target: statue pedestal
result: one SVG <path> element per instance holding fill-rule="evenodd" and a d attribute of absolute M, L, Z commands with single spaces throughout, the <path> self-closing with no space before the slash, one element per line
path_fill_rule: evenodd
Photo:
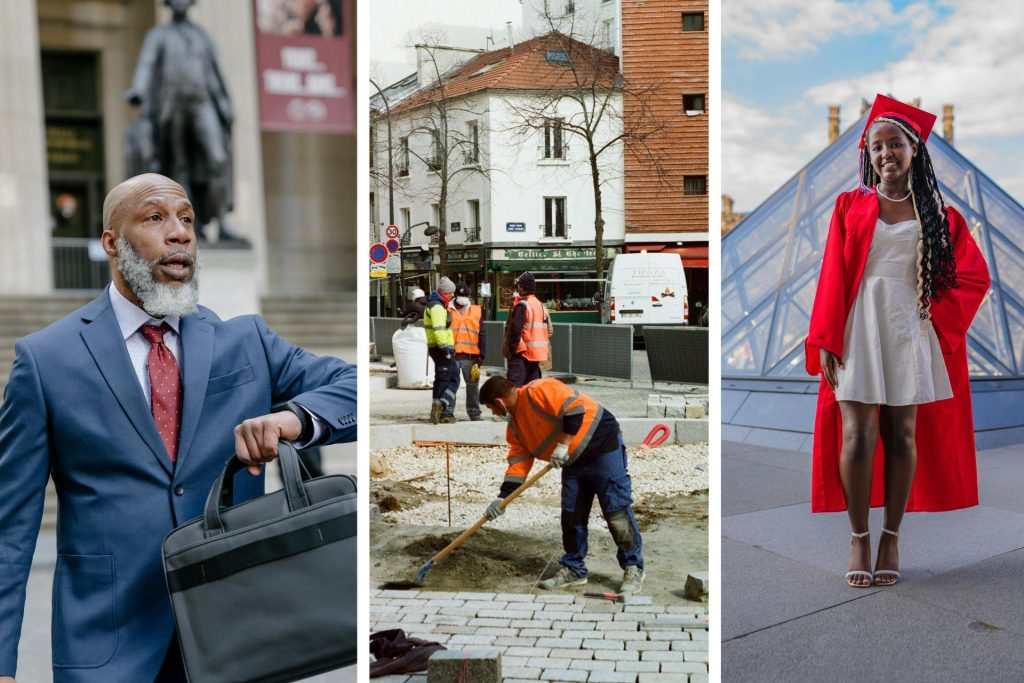
<path fill-rule="evenodd" d="M 200 303 L 214 311 L 222 320 L 240 315 L 260 312 L 261 278 L 262 268 L 255 249 L 219 249 L 200 243 L 199 254 L 201 262 L 200 281 Z"/>

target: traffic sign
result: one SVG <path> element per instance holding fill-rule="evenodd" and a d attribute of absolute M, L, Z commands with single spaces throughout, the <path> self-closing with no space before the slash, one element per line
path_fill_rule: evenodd
<path fill-rule="evenodd" d="M 386 265 L 388 274 L 400 274 L 402 269 L 401 259 L 400 254 L 394 253 L 387 259 Z"/>
<path fill-rule="evenodd" d="M 386 261 L 390 253 L 386 245 L 379 243 L 374 243 L 369 250 L 369 257 L 371 261 L 376 264 L 381 264 Z"/>
<path fill-rule="evenodd" d="M 389 253 L 394 253 L 400 250 L 400 245 L 399 240 L 395 239 L 390 239 L 385 243 L 387 250 L 388 248 Z"/>
<path fill-rule="evenodd" d="M 385 230 L 386 237 L 394 239 L 399 237 L 400 231 L 398 227 L 394 225 L 389 225 Z"/>
<path fill-rule="evenodd" d="M 370 277 L 373 279 L 384 278 L 388 277 L 387 269 L 385 265 L 375 263 L 370 265 Z"/>

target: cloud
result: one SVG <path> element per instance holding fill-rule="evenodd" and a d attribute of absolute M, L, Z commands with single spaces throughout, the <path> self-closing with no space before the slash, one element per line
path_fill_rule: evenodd
<path fill-rule="evenodd" d="M 856 0 L 843 2 L 837 0 L 730 0 L 723 3 L 723 39 L 731 45 L 738 45 L 740 58 L 759 60 L 782 60 L 813 52 L 821 45 L 837 37 L 872 33 L 883 26 L 904 23 L 910 30 L 920 30 L 933 19 L 933 11 L 923 2 L 909 5 L 897 12 L 889 0 Z"/>
<path fill-rule="evenodd" d="M 827 111 L 816 118 L 804 103 L 781 111 L 768 111 L 746 103 L 725 92 L 722 113 L 723 191 L 733 197 L 737 211 L 751 211 L 801 168 L 827 144 Z"/>
<path fill-rule="evenodd" d="M 723 93 L 723 191 L 736 197 L 737 210 L 751 210 L 825 147 L 827 105 L 841 104 L 843 129 L 859 118 L 861 98 L 871 100 L 878 91 L 906 100 L 920 98 L 922 107 L 940 116 L 934 133 L 941 134 L 941 111 L 944 104 L 954 104 L 955 145 L 1013 196 L 1024 197 L 1024 186 L 1019 159 L 1024 137 L 1024 117 L 1020 112 L 1024 99 L 1024 44 L 1019 38 L 1024 25 L 1024 3 L 1007 0 L 980 3 L 969 0 L 946 0 L 947 16 L 935 21 L 933 10 L 910 6 L 900 12 L 912 25 L 915 20 L 922 30 L 904 32 L 913 41 L 909 51 L 901 50 L 902 57 L 875 71 L 858 76 L 809 85 L 802 99 L 783 112 L 768 112 L 729 93 Z M 876 49 L 888 49 L 888 39 L 876 36 L 865 43 Z M 789 0 L 767 0 L 766 5 L 787 4 Z M 780 69 L 779 79 L 791 77 Z"/>

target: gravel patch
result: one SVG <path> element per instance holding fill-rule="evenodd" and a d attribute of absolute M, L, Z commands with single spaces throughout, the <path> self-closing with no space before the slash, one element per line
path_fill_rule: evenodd
<path fill-rule="evenodd" d="M 630 449 L 628 467 L 632 479 L 634 501 L 639 504 L 655 496 L 681 496 L 708 490 L 707 445 L 673 445 L 646 450 Z M 447 482 L 445 474 L 445 452 L 443 447 L 411 447 L 379 449 L 372 452 L 385 464 L 387 480 L 406 482 L 427 493 L 440 498 L 420 505 L 382 514 L 386 522 L 422 525 L 444 525 L 448 523 Z M 481 516 L 487 504 L 496 496 L 504 474 L 507 450 L 503 447 L 451 447 L 450 452 L 452 525 L 458 527 L 469 526 Z M 555 472 L 550 472 L 512 504 L 504 516 L 489 524 L 496 528 L 559 528 L 560 476 Z M 596 501 L 591 517 L 593 528 L 606 528 Z M 535 471 L 541 464 L 535 463 Z"/>

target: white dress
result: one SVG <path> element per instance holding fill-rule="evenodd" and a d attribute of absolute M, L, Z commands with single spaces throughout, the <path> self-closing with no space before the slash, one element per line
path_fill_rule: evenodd
<path fill-rule="evenodd" d="M 847 320 L 844 333 L 844 368 L 837 372 L 836 399 L 894 406 L 916 405 L 951 398 L 953 394 L 936 333 L 931 322 L 920 320 L 917 308 L 917 257 L 918 223 L 913 219 L 890 225 L 878 220 L 856 298 Z"/>

